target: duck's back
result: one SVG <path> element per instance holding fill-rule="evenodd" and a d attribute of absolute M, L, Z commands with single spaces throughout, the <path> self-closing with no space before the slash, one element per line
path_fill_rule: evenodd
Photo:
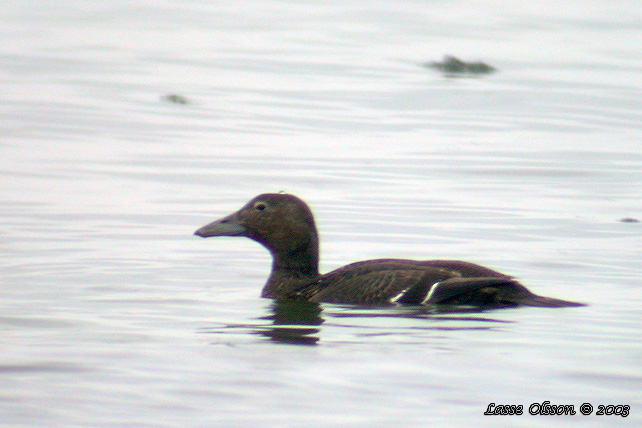
<path fill-rule="evenodd" d="M 415 304 L 437 303 L 434 299 L 439 298 L 441 304 L 447 299 L 454 300 L 458 295 L 460 299 L 463 294 L 478 293 L 481 288 L 497 287 L 517 284 L 510 277 L 487 268 L 466 262 L 437 260 L 419 261 L 396 259 L 377 259 L 350 264 L 321 276 L 313 283 L 296 291 L 296 297 L 319 302 L 375 305 L 396 303 Z M 447 293 L 436 293 L 438 283 Z M 487 302 L 490 295 L 482 293 L 483 303 Z M 479 296 L 473 300 L 479 300 Z"/>

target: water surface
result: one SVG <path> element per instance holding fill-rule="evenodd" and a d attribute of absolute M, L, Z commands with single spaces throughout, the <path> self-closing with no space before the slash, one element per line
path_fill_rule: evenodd
<path fill-rule="evenodd" d="M 63 7 L 39 0 L 6 5 L 2 18 L 1 141 L 0 327 L 4 334 L 0 363 L 0 425 L 15 427 L 90 427 L 335 426 L 340 427 L 439 426 L 640 426 L 642 223 L 620 221 L 625 218 L 642 219 L 642 55 L 642 13 L 627 2 L 566 2 L 564 8 L 518 1 L 496 3 L 411 1 L 345 2 L 242 1 L 233 3 L 82 1 Z M 310 202 L 321 231 L 323 272 L 357 260 L 377 257 L 466 259 L 518 276 L 535 293 L 589 304 L 584 308 L 440 312 L 410 308 L 366 309 L 334 305 L 281 307 L 258 296 L 270 269 L 269 253 L 251 241 L 228 238 L 202 240 L 191 235 L 196 228 L 241 206 L 256 193 L 290 191 Z M 575 406 L 576 416 L 482 416 L 490 402 L 528 406 L 546 401 Z M 499 71 L 490 75 L 452 77 L 422 66 L 447 54 L 492 65 Z M 581 403 L 631 405 L 629 416 L 581 416 Z"/>

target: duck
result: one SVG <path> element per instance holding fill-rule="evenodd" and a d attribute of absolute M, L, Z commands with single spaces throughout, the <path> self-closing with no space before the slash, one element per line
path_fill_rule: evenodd
<path fill-rule="evenodd" d="M 489 268 L 469 262 L 456 260 L 413 260 L 390 258 L 375 259 L 355 262 L 324 274 L 319 273 L 319 236 L 312 211 L 301 198 L 287 193 L 264 193 L 253 198 L 239 210 L 205 225 L 193 233 L 200 237 L 245 237 L 262 244 L 272 255 L 271 272 L 261 293 L 261 297 L 282 300 L 302 300 L 311 302 L 368 306 L 411 305 L 460 305 L 480 307 L 512 307 L 516 306 L 559 307 L 583 306 L 583 304 L 534 294 L 512 277 Z"/>

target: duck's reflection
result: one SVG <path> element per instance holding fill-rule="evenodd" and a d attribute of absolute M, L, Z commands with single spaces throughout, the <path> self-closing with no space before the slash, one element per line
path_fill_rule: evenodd
<path fill-rule="evenodd" d="M 415 337 L 422 332 L 429 336 L 436 331 L 483 330 L 491 330 L 504 323 L 516 322 L 487 316 L 487 311 L 476 307 L 450 306 L 441 305 L 425 306 L 412 306 L 366 307 L 322 304 L 297 300 L 274 300 L 265 308 L 269 314 L 254 319 L 252 323 L 228 324 L 220 324 L 202 329 L 202 333 L 224 335 L 235 334 L 239 331 L 268 338 L 271 342 L 283 344 L 312 346 L 319 344 L 322 329 L 321 325 L 332 319 L 343 319 L 343 321 L 326 324 L 323 332 L 330 335 L 329 341 L 333 340 L 332 336 L 339 327 L 344 334 L 352 332 L 357 338 L 395 334 L 401 336 Z M 417 320 L 417 324 L 402 326 L 384 321 L 388 318 L 404 318 Z M 225 341 L 216 341 L 215 343 L 230 343 Z M 355 322 L 346 321 L 353 318 Z"/>
<path fill-rule="evenodd" d="M 290 344 L 307 345 L 316 345 L 319 340 L 318 334 L 321 329 L 315 326 L 320 326 L 325 320 L 320 316 L 322 310 L 319 304 L 305 301 L 287 300 L 276 300 L 272 304 L 270 309 L 273 313 L 260 319 L 272 320 L 272 325 L 255 331 L 256 333 L 264 336 L 275 342 Z"/>

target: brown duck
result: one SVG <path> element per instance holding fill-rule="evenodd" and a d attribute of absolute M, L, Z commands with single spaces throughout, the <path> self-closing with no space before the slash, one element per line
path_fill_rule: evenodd
<path fill-rule="evenodd" d="M 397 259 L 377 259 L 353 263 L 322 275 L 318 272 L 319 255 L 319 239 L 313 215 L 307 204 L 297 197 L 289 194 L 259 194 L 238 211 L 202 227 L 194 233 L 201 237 L 228 236 L 243 236 L 257 241 L 269 250 L 273 258 L 272 271 L 262 291 L 262 297 L 278 299 L 300 299 L 317 302 L 369 305 L 409 304 L 414 305 L 431 305 L 435 304 L 487 306 L 495 307 L 524 305 L 546 307 L 583 306 L 578 303 L 535 295 L 510 276 L 469 262 L 445 260 L 420 261 Z"/>

